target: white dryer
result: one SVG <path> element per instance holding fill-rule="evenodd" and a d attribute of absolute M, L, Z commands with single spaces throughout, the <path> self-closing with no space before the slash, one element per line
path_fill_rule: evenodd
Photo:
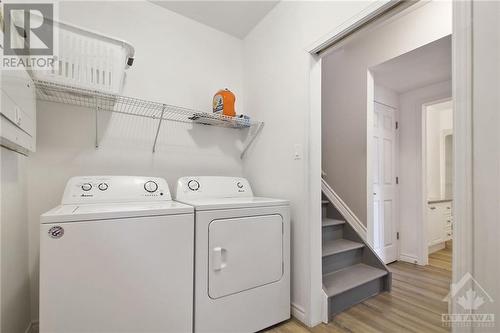
<path fill-rule="evenodd" d="M 194 329 L 195 333 L 208 332 L 213 333 L 229 332 L 234 333 L 255 332 L 290 318 L 290 242 L 289 201 L 269 198 L 254 197 L 250 185 L 246 179 L 229 177 L 183 177 L 178 180 L 176 195 L 176 200 L 191 205 L 195 208 L 195 290 Z"/>
<path fill-rule="evenodd" d="M 162 178 L 113 176 L 72 177 L 67 183 L 61 205 L 41 215 L 40 240 L 40 333 L 107 332 L 192 332 L 194 219 L 192 207 L 172 201 L 167 182 Z"/>

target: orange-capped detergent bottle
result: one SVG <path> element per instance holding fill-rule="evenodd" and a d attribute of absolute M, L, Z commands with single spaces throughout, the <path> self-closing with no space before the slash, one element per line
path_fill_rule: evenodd
<path fill-rule="evenodd" d="M 236 116 L 235 107 L 235 95 L 231 91 L 227 89 L 220 90 L 214 95 L 213 102 L 213 112 L 219 114 L 232 117 Z"/>

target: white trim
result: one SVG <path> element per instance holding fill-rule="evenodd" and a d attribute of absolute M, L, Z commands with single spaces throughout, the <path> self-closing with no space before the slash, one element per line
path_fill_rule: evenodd
<path fill-rule="evenodd" d="M 337 27 L 332 31 L 323 36 L 306 49 L 310 54 L 318 54 L 326 50 L 336 43 L 354 32 L 364 25 L 395 6 L 402 1 L 400 0 L 383 0 L 379 1 L 376 1 L 372 3 L 364 9 Z"/>
<path fill-rule="evenodd" d="M 368 243 L 367 240 L 367 228 L 362 223 L 359 219 L 351 210 L 333 190 L 326 182 L 326 181 L 322 179 L 322 190 L 323 192 L 329 200 L 350 225 L 358 234 L 362 238 L 364 242 Z"/>
<path fill-rule="evenodd" d="M 472 184 L 473 180 L 472 163 L 472 146 L 473 138 L 472 134 L 473 70 L 472 65 L 473 59 L 472 30 L 472 0 L 463 0 L 453 2 L 452 68 L 454 105 L 454 121 L 453 125 L 454 131 L 454 193 L 454 204 L 453 215 L 454 223 L 452 259 L 452 282 L 457 281 L 468 272 L 474 276 L 473 261 L 473 239 L 474 235 L 473 222 L 473 215 Z M 453 327 L 453 332 L 471 331 L 471 329 L 460 329 Z"/>
<path fill-rule="evenodd" d="M 418 258 L 414 256 L 410 255 L 405 255 L 407 254 L 400 253 L 399 258 L 400 261 L 402 261 L 414 264 L 418 264 Z"/>
<path fill-rule="evenodd" d="M 329 309 L 328 303 L 329 305 L 328 299 L 329 299 L 327 294 L 325 293 L 323 289 L 322 290 L 322 321 L 323 323 L 328 324 L 329 320 L 329 314 L 328 307 Z"/>
<path fill-rule="evenodd" d="M 366 128 L 366 196 L 366 205 L 367 209 L 366 216 L 366 225 L 367 235 L 365 240 L 373 247 L 375 246 L 374 231 L 374 214 L 373 200 L 374 202 L 373 193 L 373 147 L 374 117 L 375 107 L 374 103 L 375 99 L 375 84 L 373 75 L 370 69 L 367 72 L 367 83 Z M 377 255 L 381 255 L 378 251 Z"/>
<path fill-rule="evenodd" d="M 428 253 L 431 254 L 440 250 L 445 249 L 446 245 L 445 242 L 441 242 L 430 246 L 428 246 Z"/>
<path fill-rule="evenodd" d="M 301 307 L 299 306 L 294 303 L 292 303 L 291 306 L 291 313 L 293 317 L 304 323 L 306 322 L 306 317 L 305 310 Z"/>
<path fill-rule="evenodd" d="M 309 200 L 308 204 L 309 236 L 309 265 L 308 276 L 306 280 L 309 284 L 307 291 L 306 308 L 307 308 L 305 324 L 312 327 L 322 322 L 322 313 L 323 301 L 321 296 L 322 291 L 322 247 L 321 243 L 322 231 L 321 182 L 321 73 L 321 58 L 314 56 L 311 60 L 310 83 L 310 114 L 308 118 L 309 134 L 305 139 L 308 147 L 307 154 L 308 163 L 306 167 L 308 169 L 305 180 L 308 184 Z"/>

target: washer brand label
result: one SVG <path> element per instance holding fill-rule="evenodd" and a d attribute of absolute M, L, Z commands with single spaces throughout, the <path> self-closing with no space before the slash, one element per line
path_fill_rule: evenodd
<path fill-rule="evenodd" d="M 57 239 L 61 238 L 64 234 L 64 229 L 60 226 L 54 226 L 49 229 L 48 233 L 51 238 Z"/>

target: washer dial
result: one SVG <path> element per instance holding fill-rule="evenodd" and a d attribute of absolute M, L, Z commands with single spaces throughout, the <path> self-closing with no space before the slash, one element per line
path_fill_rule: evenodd
<path fill-rule="evenodd" d="M 158 189 L 158 184 L 156 182 L 152 181 L 148 181 L 144 184 L 144 188 L 147 192 L 152 193 L 157 191 Z"/>
<path fill-rule="evenodd" d="M 102 191 L 103 191 L 107 190 L 109 186 L 108 185 L 107 183 L 101 183 L 98 185 L 98 189 Z"/>
<path fill-rule="evenodd" d="M 194 180 L 190 180 L 188 183 L 188 188 L 193 191 L 197 191 L 200 187 L 200 185 L 198 181 Z"/>
<path fill-rule="evenodd" d="M 89 183 L 84 183 L 81 187 L 82 190 L 85 191 L 90 191 L 92 189 L 92 185 Z"/>

